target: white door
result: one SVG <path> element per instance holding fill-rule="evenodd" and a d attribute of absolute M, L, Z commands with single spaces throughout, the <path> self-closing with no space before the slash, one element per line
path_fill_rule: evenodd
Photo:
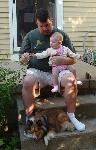
<path fill-rule="evenodd" d="M 35 19 L 35 14 L 37 9 L 41 7 L 43 7 L 48 8 L 51 13 L 53 20 L 53 24 L 58 27 L 62 29 L 63 25 L 62 23 L 63 21 L 62 13 L 63 14 L 62 10 L 63 6 L 63 0 L 9 0 L 9 8 L 10 28 L 10 42 L 11 54 L 17 54 L 17 56 L 20 49 L 22 41 L 27 32 L 28 32 L 33 29 L 36 28 Z M 16 56 L 15 58 L 17 59 Z"/>

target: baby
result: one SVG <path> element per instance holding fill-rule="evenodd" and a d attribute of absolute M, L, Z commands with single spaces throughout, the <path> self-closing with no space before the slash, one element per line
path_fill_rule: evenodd
<path fill-rule="evenodd" d="M 69 57 L 77 59 L 81 59 L 81 55 L 80 54 L 76 54 L 72 52 L 69 48 L 62 45 L 63 37 L 61 33 L 57 32 L 55 32 L 50 38 L 50 48 L 49 48 L 45 51 L 41 52 L 43 53 L 37 53 L 33 55 L 38 59 L 41 59 L 46 58 L 50 56 L 49 61 L 49 65 L 53 66 L 52 67 L 52 81 L 53 87 L 51 91 L 53 92 L 57 92 L 59 87 L 58 86 L 58 77 L 60 72 L 64 70 L 68 70 L 73 73 L 76 78 L 76 72 L 75 68 L 71 65 L 58 65 L 52 64 L 51 60 L 52 56 L 58 56 Z"/>

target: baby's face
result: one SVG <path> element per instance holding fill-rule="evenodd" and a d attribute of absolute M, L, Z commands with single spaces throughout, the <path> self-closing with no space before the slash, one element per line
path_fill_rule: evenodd
<path fill-rule="evenodd" d="M 55 49 L 62 47 L 61 46 L 61 41 L 52 37 L 50 39 L 50 46 Z"/>

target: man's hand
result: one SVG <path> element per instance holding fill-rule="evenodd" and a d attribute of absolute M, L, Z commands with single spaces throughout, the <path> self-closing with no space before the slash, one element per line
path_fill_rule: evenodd
<path fill-rule="evenodd" d="M 30 58 L 30 54 L 28 53 L 24 53 L 23 55 L 22 53 L 20 60 L 21 64 L 27 65 Z"/>
<path fill-rule="evenodd" d="M 73 58 L 60 56 L 53 56 L 51 59 L 52 64 L 59 65 L 72 65 L 76 63 L 76 62 Z"/>
<path fill-rule="evenodd" d="M 30 53 L 30 58 L 35 59 L 33 58 L 37 59 L 37 58 L 36 54 L 32 53 Z"/>

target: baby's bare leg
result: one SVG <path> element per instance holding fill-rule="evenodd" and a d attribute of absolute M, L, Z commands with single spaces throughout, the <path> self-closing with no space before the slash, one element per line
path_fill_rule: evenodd
<path fill-rule="evenodd" d="M 53 67 L 52 70 L 52 80 L 53 86 L 58 85 L 58 82 L 59 70 L 57 67 Z"/>
<path fill-rule="evenodd" d="M 57 67 L 52 67 L 52 79 L 53 89 L 50 91 L 55 92 L 59 91 L 58 90 L 58 80 L 59 72 L 59 68 Z"/>

